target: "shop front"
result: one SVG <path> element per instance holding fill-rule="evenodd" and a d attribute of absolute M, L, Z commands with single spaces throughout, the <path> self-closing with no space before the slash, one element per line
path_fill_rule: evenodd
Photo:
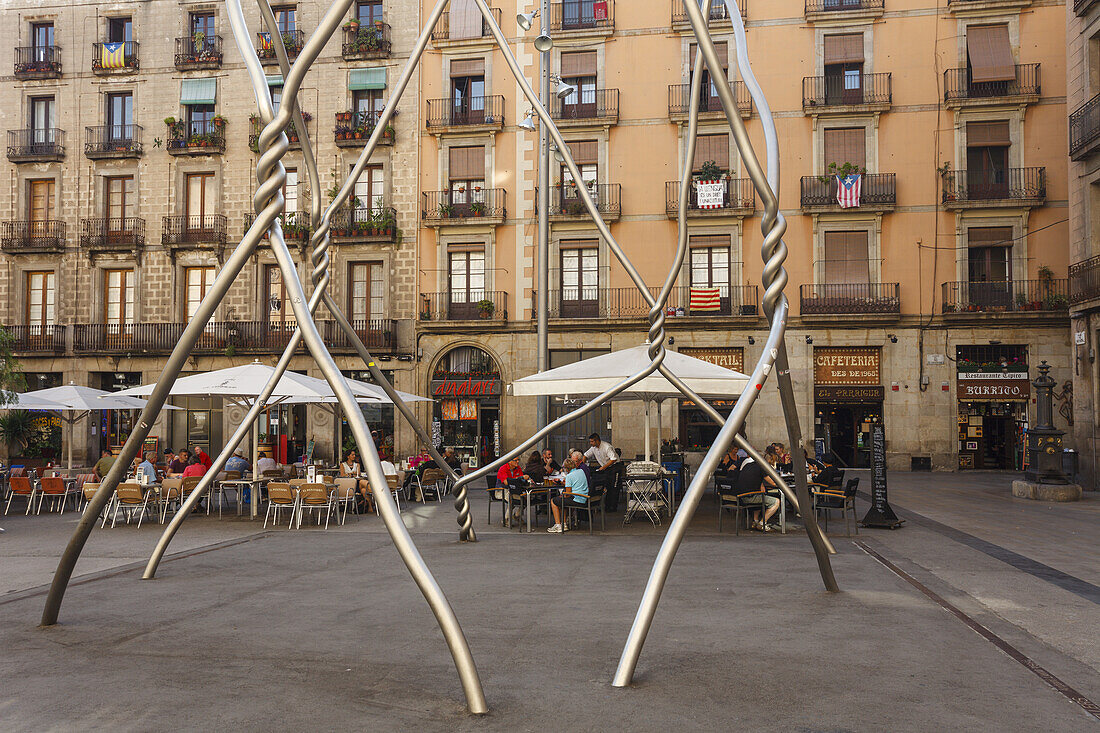
<path fill-rule="evenodd" d="M 877 347 L 814 347 L 814 362 L 815 445 L 820 456 L 842 467 L 857 468 L 870 468 L 871 426 L 883 422 L 883 404 L 885 391 L 881 383 L 881 350 Z"/>
<path fill-rule="evenodd" d="M 706 413 L 689 400 L 682 398 L 679 402 L 679 446 L 686 452 L 706 452 L 717 437 L 720 427 L 709 418 Z M 679 349 L 679 353 L 738 372 L 744 373 L 744 351 L 742 347 L 723 347 L 717 348 L 686 347 Z M 727 418 L 736 402 L 736 398 L 726 400 L 709 400 L 710 404 L 720 413 L 723 418 Z"/>
<path fill-rule="evenodd" d="M 1007 371 L 1000 373 L 959 372 L 957 376 L 959 447 L 959 469 L 1023 470 L 1024 437 L 1027 427 L 1027 406 L 1031 396 L 1031 386 L 1028 371 Z"/>
<path fill-rule="evenodd" d="M 499 369 L 492 357 L 480 348 L 469 346 L 461 346 L 447 352 L 435 366 L 429 386 L 434 402 L 431 432 L 437 447 L 453 447 L 458 457 L 476 467 L 495 460 L 501 449 L 500 401 L 503 385 Z"/>

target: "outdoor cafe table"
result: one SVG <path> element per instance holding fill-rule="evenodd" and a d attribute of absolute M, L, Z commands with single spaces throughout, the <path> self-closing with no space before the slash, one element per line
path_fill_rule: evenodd
<path fill-rule="evenodd" d="M 548 513 L 551 496 L 554 490 L 560 490 L 563 485 L 550 482 L 545 482 L 538 484 L 533 484 L 518 492 L 524 497 L 524 506 L 526 522 L 526 529 L 529 534 L 532 530 L 531 516 L 533 503 L 546 504 Z M 505 526 L 511 528 L 511 503 L 509 500 L 508 509 L 505 513 Z M 505 491 L 511 492 L 516 490 L 506 487 Z"/>
<path fill-rule="evenodd" d="M 236 511 L 238 517 L 243 513 L 243 489 L 247 487 L 251 490 L 257 489 L 265 483 L 265 479 L 255 478 L 250 479 L 244 478 L 238 479 L 228 479 L 217 482 L 222 486 L 228 486 L 234 488 L 236 495 Z M 219 516 L 221 516 L 222 502 L 219 500 Z"/>

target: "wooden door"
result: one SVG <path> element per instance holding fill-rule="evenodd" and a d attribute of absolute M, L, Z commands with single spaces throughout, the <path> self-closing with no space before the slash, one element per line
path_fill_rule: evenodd
<path fill-rule="evenodd" d="M 133 242 L 134 227 L 133 223 L 134 183 L 133 176 L 106 177 L 106 219 L 103 232 L 106 239 L 109 243 L 124 244 Z"/>
<path fill-rule="evenodd" d="M 203 241 L 213 234 L 214 225 L 213 216 L 215 211 L 214 192 L 214 173 L 202 173 L 190 174 L 186 175 L 186 219 L 184 229 L 184 240 L 193 242 Z"/>
<path fill-rule="evenodd" d="M 560 316 L 568 318 L 593 318 L 599 316 L 599 285 L 598 250 L 595 246 L 582 248 L 563 248 L 560 255 L 561 277 Z"/>

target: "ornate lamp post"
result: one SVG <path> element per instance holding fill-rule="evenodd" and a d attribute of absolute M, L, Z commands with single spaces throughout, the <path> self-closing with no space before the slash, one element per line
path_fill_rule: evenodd
<path fill-rule="evenodd" d="M 1024 479 L 1014 481 L 1012 487 L 1013 496 L 1048 501 L 1073 501 L 1081 499 L 1081 487 L 1071 483 L 1062 469 L 1064 431 L 1056 429 L 1053 424 L 1053 399 L 1052 390 L 1057 384 L 1056 380 L 1049 376 L 1050 367 L 1044 359 L 1038 368 L 1040 375 L 1033 381 L 1036 397 L 1036 425 L 1028 431 L 1027 441 L 1028 469 L 1024 474 Z"/>

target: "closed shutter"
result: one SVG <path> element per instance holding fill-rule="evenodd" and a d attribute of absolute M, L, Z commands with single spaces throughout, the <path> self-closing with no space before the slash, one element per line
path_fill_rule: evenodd
<path fill-rule="evenodd" d="M 728 68 L 728 54 L 726 42 L 715 42 L 715 48 L 721 64 L 723 68 Z M 694 69 L 696 55 L 697 53 L 697 44 L 692 43 L 689 49 L 689 68 Z"/>
<path fill-rule="evenodd" d="M 1012 55 L 1007 25 L 967 26 L 967 46 L 971 67 L 971 79 L 974 83 L 1015 80 L 1015 61 Z"/>
<path fill-rule="evenodd" d="M 824 65 L 846 63 L 862 63 L 864 59 L 863 34 L 858 33 L 854 34 L 848 34 L 828 35 L 824 37 Z"/>
<path fill-rule="evenodd" d="M 866 163 L 865 144 L 865 128 L 843 128 L 825 129 L 824 134 L 824 163 L 826 167 L 831 163 L 836 163 L 839 167 L 846 162 L 861 168 L 865 167 Z"/>
<path fill-rule="evenodd" d="M 984 147 L 1007 146 L 1011 144 L 1008 121 L 987 121 L 985 122 L 968 122 L 966 126 L 966 135 L 967 147 Z"/>
<path fill-rule="evenodd" d="M 967 230 L 968 247 L 977 247 L 1002 246 L 1008 247 L 1012 245 L 1012 227 L 972 227 Z"/>
<path fill-rule="evenodd" d="M 451 180 L 484 180 L 485 174 L 485 151 L 484 146 L 470 146 L 468 147 L 453 147 L 449 149 L 449 171 Z"/>
<path fill-rule="evenodd" d="M 377 68 L 359 69 L 351 70 L 349 76 L 349 83 L 348 88 L 353 91 L 370 90 L 378 90 L 385 89 L 386 85 L 386 72 L 384 68 L 376 67 Z"/>
<path fill-rule="evenodd" d="M 181 105 L 210 105 L 215 104 L 217 84 L 217 78 L 202 78 L 198 79 L 183 79 L 181 83 Z"/>
<path fill-rule="evenodd" d="M 867 231 L 830 231 L 825 233 L 825 257 L 824 282 L 828 284 L 849 283 L 870 283 L 869 272 Z"/>
<path fill-rule="evenodd" d="M 456 59 L 451 61 L 450 74 L 452 78 L 472 76 L 484 76 L 484 59 L 480 58 L 474 59 Z"/>
<path fill-rule="evenodd" d="M 583 249 L 598 248 L 599 243 L 599 239 L 578 239 L 574 240 L 562 240 L 559 245 L 559 249 Z"/>
<path fill-rule="evenodd" d="M 730 247 L 731 238 L 730 235 L 692 235 L 689 239 L 689 247 L 695 248 L 698 247 Z"/>
<path fill-rule="evenodd" d="M 478 38 L 482 36 L 483 26 L 483 18 L 474 0 L 452 0 L 449 5 L 449 38 L 456 39 Z"/>
<path fill-rule="evenodd" d="M 729 149 L 728 134 L 716 134 L 714 135 L 699 135 L 697 139 L 695 155 L 693 163 L 693 171 L 699 170 L 706 161 L 713 161 L 722 169 L 729 169 Z"/>
<path fill-rule="evenodd" d="M 583 52 L 569 52 L 561 54 L 561 76 L 566 78 L 592 76 L 597 76 L 597 54 L 593 50 Z"/>
<path fill-rule="evenodd" d="M 578 166 L 587 165 L 598 165 L 598 145 L 597 141 L 574 141 L 568 143 L 569 150 Z"/>

